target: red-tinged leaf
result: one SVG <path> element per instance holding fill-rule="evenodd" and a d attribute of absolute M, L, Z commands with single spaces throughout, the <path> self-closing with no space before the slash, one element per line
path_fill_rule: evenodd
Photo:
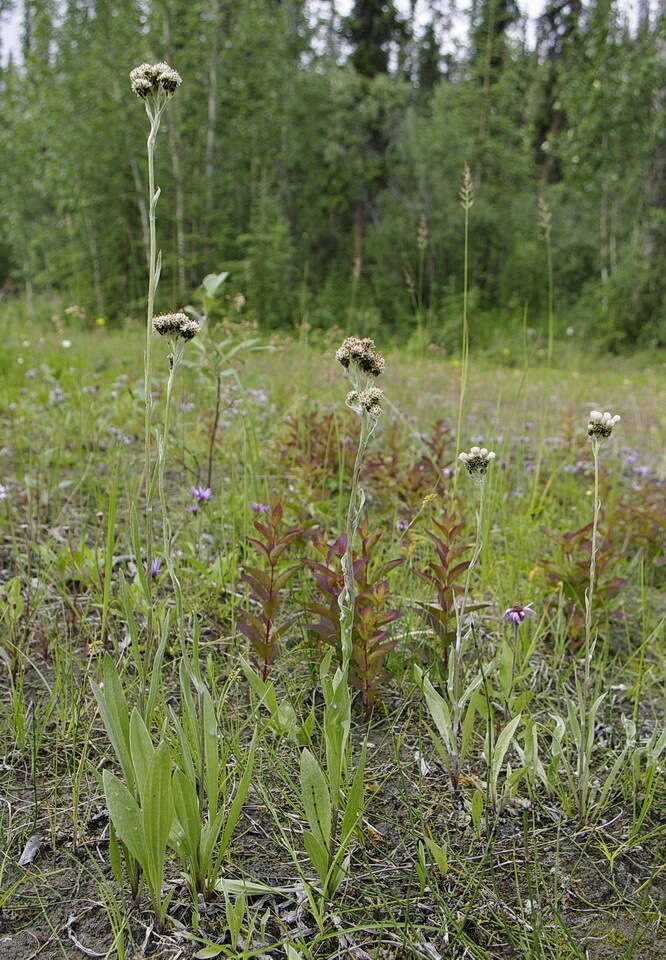
<path fill-rule="evenodd" d="M 250 642 L 254 646 L 256 646 L 262 642 L 262 634 L 258 631 L 256 627 L 243 620 L 239 617 L 236 624 L 237 628 Z"/>
<path fill-rule="evenodd" d="M 265 626 L 261 618 L 252 611 L 246 610 L 240 614 L 245 621 L 253 626 L 263 635 Z"/>
<path fill-rule="evenodd" d="M 312 603 L 307 606 L 308 613 L 311 615 L 314 615 L 322 617 L 326 619 L 330 618 L 331 613 L 331 609 L 327 608 L 320 604 Z"/>
<path fill-rule="evenodd" d="M 327 625 L 323 623 L 310 623 L 303 625 L 308 631 L 316 634 L 328 643 L 335 646 L 339 641 L 339 636 L 337 632 L 331 625 Z"/>
<path fill-rule="evenodd" d="M 300 565 L 296 564 L 283 571 L 275 578 L 274 585 L 274 590 L 281 590 L 286 585 L 296 572 L 300 569 Z"/>
<path fill-rule="evenodd" d="M 592 531 L 593 527 L 593 523 L 589 523 L 575 531 L 566 533 L 563 536 L 563 540 L 570 541 L 580 536 Z"/>
<path fill-rule="evenodd" d="M 251 537 L 247 537 L 247 542 L 254 546 L 257 549 L 263 552 L 270 561 L 270 549 L 263 543 L 255 538 Z"/>
<path fill-rule="evenodd" d="M 247 583 L 251 588 L 254 594 L 260 599 L 262 603 L 266 602 L 269 596 L 268 590 L 261 584 L 257 582 L 255 578 L 249 573 L 245 572 L 241 577 L 241 581 Z"/>
<path fill-rule="evenodd" d="M 273 621 L 279 608 L 280 598 L 275 594 L 271 594 L 264 604 L 264 617 L 268 620 Z"/>
<path fill-rule="evenodd" d="M 327 561 L 329 565 L 334 557 L 341 558 L 347 550 L 347 534 L 341 534 L 328 550 Z"/>
<path fill-rule="evenodd" d="M 270 527 L 261 521 L 260 520 L 256 520 L 253 525 L 258 532 L 260 532 L 269 546 L 273 540 L 273 532 Z"/>
<path fill-rule="evenodd" d="M 453 580 L 463 572 L 469 568 L 471 561 L 467 560 L 459 563 L 454 566 L 449 572 L 449 580 Z"/>
<path fill-rule="evenodd" d="M 426 534 L 429 538 L 435 545 L 439 552 L 440 551 L 446 553 L 447 547 L 443 540 L 431 531 L 426 531 Z"/>
<path fill-rule="evenodd" d="M 312 570 L 317 571 L 326 576 L 330 576 L 332 572 L 327 566 L 317 561 L 315 561 L 309 558 L 302 558 L 302 562 Z"/>
<path fill-rule="evenodd" d="M 298 538 L 295 536 L 290 539 L 279 541 L 270 551 L 269 558 L 271 563 L 275 564 L 284 551 Z"/>
<path fill-rule="evenodd" d="M 386 563 L 380 568 L 381 570 L 380 576 L 383 576 L 387 573 L 392 569 L 405 562 L 405 558 L 396 558 Z"/>
<path fill-rule="evenodd" d="M 276 641 L 280 639 L 293 625 L 298 619 L 298 616 L 294 616 L 289 618 L 278 627 L 272 634 L 272 639 Z"/>
<path fill-rule="evenodd" d="M 250 564 L 244 564 L 243 570 L 248 572 L 268 590 L 270 587 L 270 573 Z"/>

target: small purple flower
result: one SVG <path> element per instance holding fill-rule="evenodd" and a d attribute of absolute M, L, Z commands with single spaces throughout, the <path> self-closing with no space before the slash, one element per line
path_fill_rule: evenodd
<path fill-rule="evenodd" d="M 397 521 L 395 525 L 397 530 L 400 532 L 404 532 L 408 529 L 409 525 L 409 521 L 403 519 Z"/>
<path fill-rule="evenodd" d="M 213 495 L 212 489 L 207 487 L 197 486 L 192 486 L 191 491 L 193 497 L 197 503 L 204 503 L 210 501 Z"/>
<path fill-rule="evenodd" d="M 189 412 L 196 408 L 196 403 L 187 400 L 182 402 L 181 407 L 182 412 L 185 413 Z"/>
<path fill-rule="evenodd" d="M 194 514 L 198 513 L 199 509 L 199 505 L 198 501 L 188 505 L 185 508 L 187 512 Z"/>
<path fill-rule="evenodd" d="M 159 557 L 154 557 L 151 561 L 149 573 L 151 579 L 156 579 L 159 575 L 161 571 L 161 561 Z M 147 561 L 144 561 L 144 568 L 148 571 Z"/>
<path fill-rule="evenodd" d="M 258 503 L 250 503 L 250 510 L 257 513 L 267 514 L 269 510 L 268 504 Z"/>
<path fill-rule="evenodd" d="M 521 625 L 526 616 L 536 617 L 536 612 L 531 608 L 531 604 L 523 606 L 521 605 L 515 605 L 509 608 L 504 612 L 503 617 L 506 621 L 517 627 Z"/>
<path fill-rule="evenodd" d="M 25 376 L 28 378 L 33 378 L 37 376 L 38 372 L 39 371 L 35 368 L 30 368 L 32 369 L 27 370 Z"/>

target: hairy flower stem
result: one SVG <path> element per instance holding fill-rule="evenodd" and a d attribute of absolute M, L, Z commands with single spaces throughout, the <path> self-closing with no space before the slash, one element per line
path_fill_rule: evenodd
<path fill-rule="evenodd" d="M 173 557 L 173 540 L 166 497 L 165 472 L 166 456 L 169 436 L 171 399 L 176 374 L 184 353 L 184 343 L 173 339 L 170 344 L 169 365 L 162 434 L 158 439 L 158 461 L 157 465 L 158 491 L 162 521 L 163 549 L 167 568 L 175 597 L 177 626 L 180 641 L 184 646 L 184 635 L 182 589 L 176 573 Z"/>
<path fill-rule="evenodd" d="M 585 641 L 584 646 L 585 668 L 585 689 L 589 687 L 591 664 L 591 660 L 594 650 L 592 639 L 592 613 L 594 593 L 596 581 L 596 559 L 598 543 L 598 526 L 601 508 L 601 504 L 599 496 L 599 440 L 593 437 L 592 446 L 594 469 L 594 492 L 593 523 L 590 556 L 589 577 L 589 586 L 585 596 Z"/>
<path fill-rule="evenodd" d="M 347 678 L 352 654 L 356 586 L 353 565 L 353 546 L 365 502 L 364 493 L 359 483 L 361 469 L 366 449 L 376 426 L 376 421 L 364 411 L 360 415 L 361 429 L 354 467 L 346 520 L 346 548 L 342 560 L 342 568 L 344 587 L 339 596 L 342 667 L 343 675 Z"/>
<path fill-rule="evenodd" d="M 149 275 L 144 362 L 144 448 L 145 532 L 146 566 L 149 571 L 152 563 L 152 527 L 153 523 L 152 500 L 151 425 L 152 403 L 152 339 L 155 295 L 159 279 L 159 267 L 156 236 L 156 208 L 160 190 L 155 190 L 154 165 L 154 150 L 163 107 L 156 106 L 153 111 L 146 101 L 146 109 L 150 122 L 150 131 L 147 139 L 149 211 Z M 149 595 L 147 622 L 147 643 L 151 644 L 153 631 L 152 586 L 149 576 L 147 580 Z"/>

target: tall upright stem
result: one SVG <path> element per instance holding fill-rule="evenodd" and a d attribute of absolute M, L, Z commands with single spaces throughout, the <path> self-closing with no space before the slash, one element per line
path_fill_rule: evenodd
<path fill-rule="evenodd" d="M 183 609 L 181 585 L 177 576 L 173 559 L 171 527 L 166 499 L 165 474 L 166 455 L 169 435 L 171 399 L 176 372 L 182 358 L 183 346 L 173 341 L 169 358 L 169 374 L 167 385 L 162 436 L 159 441 L 157 470 L 158 476 L 158 488 L 162 521 L 164 555 L 175 598 L 177 625 L 180 641 L 184 643 Z"/>
<path fill-rule="evenodd" d="M 356 588 L 353 566 L 353 546 L 364 503 L 363 493 L 359 489 L 360 472 L 366 448 L 373 431 L 375 423 L 364 411 L 361 415 L 361 431 L 354 465 L 350 495 L 347 511 L 345 531 L 347 540 L 345 552 L 342 559 L 342 567 L 344 586 L 338 600 L 340 614 L 342 668 L 345 679 L 347 676 L 352 653 L 354 615 Z"/>
<path fill-rule="evenodd" d="M 599 442 L 597 438 L 592 438 L 592 446 L 594 465 L 594 500 L 592 538 L 590 554 L 589 585 L 585 597 L 585 645 L 584 649 L 585 663 L 585 688 L 589 687 L 592 651 L 592 611 L 595 585 L 596 581 L 596 562 L 598 531 L 598 527 L 601 505 L 599 497 L 599 464 L 598 460 Z"/>
<path fill-rule="evenodd" d="M 146 103 L 146 108 L 150 122 L 150 131 L 147 139 L 149 210 L 149 274 L 144 361 L 144 457 L 145 529 L 146 567 L 150 572 L 153 556 L 152 530 L 153 526 L 153 510 L 152 506 L 153 486 L 151 455 L 152 374 L 152 330 L 156 289 L 159 281 L 159 271 L 156 234 L 156 209 L 159 193 L 155 188 L 154 165 L 154 152 L 162 108 L 157 105 L 151 109 Z M 147 621 L 147 643 L 151 645 L 153 630 L 152 589 L 150 574 L 147 578 L 147 587 L 149 594 Z"/>

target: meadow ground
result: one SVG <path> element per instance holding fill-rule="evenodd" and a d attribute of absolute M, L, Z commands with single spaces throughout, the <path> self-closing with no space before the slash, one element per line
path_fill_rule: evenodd
<path fill-rule="evenodd" d="M 542 958 L 660 958 L 666 954 L 666 932 L 660 912 L 664 891 L 663 709 L 666 595 L 666 362 L 659 355 L 623 361 L 557 345 L 552 370 L 532 346 L 495 362 L 473 357 L 459 445 L 456 441 L 460 367 L 436 348 L 387 352 L 385 409 L 361 470 L 366 503 L 355 568 L 359 591 L 352 676 L 360 691 L 352 705 L 351 754 L 355 767 L 366 744 L 365 803 L 339 887 L 318 915 L 315 872 L 304 848 L 299 770 L 304 744 L 321 757 L 323 707 L 318 670 L 328 648 L 335 654 L 339 551 L 328 549 L 343 531 L 359 420 L 343 402 L 349 386 L 330 346 L 277 340 L 270 351 L 229 350 L 251 334 L 238 328 L 191 341 L 175 389 L 164 485 L 187 636 L 179 638 L 159 508 L 154 514 L 154 566 L 145 574 L 130 527 L 132 501 L 142 522 L 143 419 L 141 331 L 50 331 L 9 323 L 0 360 L 0 878 L 0 956 L 9 960 L 93 957 Z M 156 924 L 144 884 L 135 903 L 117 863 L 101 772 L 121 770 L 91 686 L 112 662 L 130 705 L 137 704 L 153 739 L 178 756 L 183 651 L 212 695 L 221 757 L 217 779 L 228 805 L 252 750 L 255 760 L 242 812 L 219 868 L 220 878 L 267 884 L 235 899 L 233 885 L 203 897 L 189 888 L 170 837 L 164 887 L 172 893 L 164 924 Z M 600 519 L 589 672 L 583 662 L 594 489 L 587 416 L 595 408 L 623 415 L 600 452 Z M 456 782 L 437 699 L 424 697 L 424 669 L 446 702 L 451 643 L 458 629 L 464 634 L 460 689 L 470 686 L 459 730 L 459 775 Z M 454 455 L 476 443 L 496 451 L 485 486 L 478 561 L 471 569 L 464 623 L 457 626 L 453 595 L 460 600 L 474 541 L 479 492 Z M 165 639 L 160 668 L 150 680 L 155 657 L 142 583 L 148 580 Z M 167 369 L 165 344 L 154 341 L 155 423 L 162 419 Z M 502 616 L 509 607 L 529 604 L 534 613 L 515 626 Z M 280 556 L 253 543 L 286 535 Z"/>

